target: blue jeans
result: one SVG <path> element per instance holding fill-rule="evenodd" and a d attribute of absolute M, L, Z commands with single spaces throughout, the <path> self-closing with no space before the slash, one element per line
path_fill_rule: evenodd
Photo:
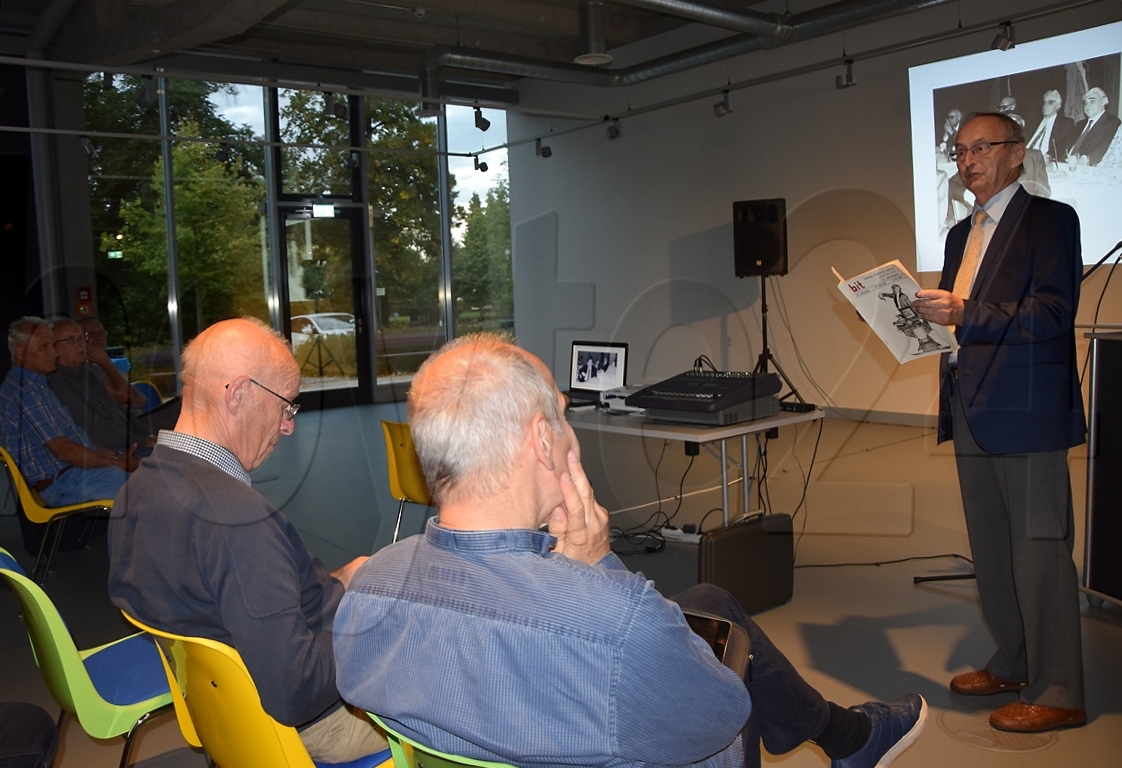
<path fill-rule="evenodd" d="M 770 754 L 780 755 L 819 735 L 826 726 L 829 715 L 829 705 L 817 690 L 808 684 L 757 624 L 742 609 L 734 597 L 722 588 L 709 584 L 698 584 L 686 590 L 675 599 L 683 609 L 694 609 L 721 616 L 742 627 L 748 632 L 753 657 L 745 676 L 745 683 L 752 700 L 751 714 L 742 732 L 746 768 L 758 768 L 761 764 L 759 746 L 761 739 Z"/>
<path fill-rule="evenodd" d="M 73 467 L 58 476 L 47 488 L 39 493 L 46 506 L 55 507 L 102 499 L 113 499 L 128 477 L 128 473 L 119 467 L 110 467 L 91 469 Z"/>

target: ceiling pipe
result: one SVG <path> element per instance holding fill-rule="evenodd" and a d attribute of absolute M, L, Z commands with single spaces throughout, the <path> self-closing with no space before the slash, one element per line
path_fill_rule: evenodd
<path fill-rule="evenodd" d="M 573 59 L 574 63 L 586 66 L 605 66 L 611 63 L 614 58 L 606 51 L 606 38 L 604 16 L 604 0 L 581 0 L 579 12 L 580 39 L 582 52 Z"/>
<path fill-rule="evenodd" d="M 785 39 L 791 32 L 790 17 L 777 14 L 764 14 L 747 9 L 740 11 L 731 11 L 684 0 L 612 0 L 618 3 L 725 29 L 760 36 L 768 36 Z"/>
<path fill-rule="evenodd" d="M 766 35 L 744 33 L 629 67 L 611 70 L 591 69 L 584 66 L 447 46 L 433 47 L 423 58 L 420 76 L 421 114 L 439 113 L 439 76 L 443 69 L 473 70 L 518 77 L 603 87 L 615 87 L 632 85 L 759 50 L 814 38 L 870 22 L 916 12 L 947 3 L 952 0 L 843 0 L 834 4 L 771 22 Z M 661 10 L 672 5 L 684 13 L 686 6 L 691 6 L 699 16 L 716 10 L 711 7 L 670 0 L 623 0 L 630 5 Z M 728 17 L 729 12 L 714 12 L 705 17 L 711 20 Z M 747 24 L 749 16 L 740 15 L 740 23 Z M 753 23 L 761 22 L 757 13 L 751 18 Z"/>

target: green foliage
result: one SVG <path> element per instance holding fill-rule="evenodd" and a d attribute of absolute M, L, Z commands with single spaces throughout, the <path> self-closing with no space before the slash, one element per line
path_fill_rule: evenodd
<path fill-rule="evenodd" d="M 496 186 L 488 191 L 485 205 L 475 193 L 468 204 L 465 216 L 465 231 L 462 245 L 455 249 L 453 265 L 454 293 L 458 302 L 458 308 L 466 320 L 469 311 L 478 310 L 478 320 L 482 322 L 486 313 L 497 319 L 513 317 L 509 191 L 505 178 L 500 178 Z M 466 324 L 461 322 L 456 333 L 463 331 Z M 470 323 L 473 328 L 486 323 Z"/>
<path fill-rule="evenodd" d="M 167 253 L 163 215 L 163 187 L 160 143 L 151 139 L 96 138 L 90 138 L 90 193 L 99 303 L 102 320 L 113 333 L 115 342 L 134 345 L 168 344 L 171 335 L 167 315 Z M 86 122 L 91 131 L 152 136 L 161 134 L 155 79 L 119 74 L 107 79 L 97 72 L 86 79 L 84 86 Z M 168 97 L 172 131 L 178 135 L 233 139 L 253 138 L 249 127 L 237 127 L 219 115 L 209 96 L 227 86 L 197 81 L 168 81 Z M 246 183 L 263 175 L 263 152 L 236 144 L 211 144 L 197 144 L 192 154 L 211 168 L 225 166 L 225 183 Z M 124 250 L 124 260 L 110 260 L 105 255 L 108 250 Z M 116 235 L 125 235 L 126 215 L 132 215 L 128 236 L 118 242 Z M 220 148 L 229 160 L 225 163 L 217 158 Z M 146 268 L 134 261 L 133 256 L 141 256 Z M 211 293 L 204 284 L 202 296 Z M 163 267 L 154 267 L 160 259 Z"/>
<path fill-rule="evenodd" d="M 243 315 L 268 316 L 264 305 L 261 251 L 263 234 L 258 207 L 264 197 L 262 186 L 244 179 L 240 158 L 229 163 L 218 162 L 206 144 L 194 142 L 177 143 L 172 148 L 176 234 L 181 291 L 180 305 L 188 338 L 219 319 Z M 102 251 L 117 247 L 139 275 L 158 276 L 165 282 L 161 293 L 166 298 L 167 251 L 163 162 L 159 157 L 150 173 L 149 193 L 121 202 L 121 239 L 103 234 Z M 181 124 L 188 136 L 197 126 L 188 120 Z"/>

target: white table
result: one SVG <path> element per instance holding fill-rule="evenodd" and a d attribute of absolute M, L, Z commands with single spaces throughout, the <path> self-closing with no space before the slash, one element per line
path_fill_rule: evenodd
<path fill-rule="evenodd" d="M 710 426 L 654 420 L 640 415 L 620 415 L 610 414 L 600 409 L 580 410 L 566 410 L 565 417 L 574 429 L 586 430 L 697 443 L 720 442 L 723 524 L 729 525 L 729 489 L 727 455 L 727 440 L 739 437 L 741 445 L 742 508 L 746 513 L 749 509 L 750 479 L 748 473 L 747 439 L 749 435 L 761 433 L 776 428 L 814 421 L 824 417 L 824 412 L 817 408 L 808 412 L 781 412 L 775 416 L 723 426 Z"/>

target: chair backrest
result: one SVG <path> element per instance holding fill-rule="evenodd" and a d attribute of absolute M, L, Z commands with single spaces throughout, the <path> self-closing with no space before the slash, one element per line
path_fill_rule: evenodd
<path fill-rule="evenodd" d="M 467 766 L 478 768 L 513 768 L 507 764 L 455 756 L 425 747 L 394 730 L 374 713 L 367 714 L 386 732 L 395 768 L 460 768 Z"/>
<path fill-rule="evenodd" d="M 408 423 L 381 421 L 386 443 L 391 496 L 399 500 L 404 499 L 411 502 L 432 507 L 433 503 L 413 443 Z"/>
<path fill-rule="evenodd" d="M 145 413 L 161 405 L 163 401 L 162 397 L 157 387 L 152 382 L 145 380 L 132 381 L 132 386 L 144 395 L 147 400 L 143 409 Z"/>
<path fill-rule="evenodd" d="M 6 449 L 0 446 L 0 462 L 6 466 L 20 502 L 29 518 L 36 522 L 45 522 L 45 520 L 37 520 L 31 517 L 35 508 L 44 508 L 44 504 L 37 494 L 27 483 L 14 459 Z"/>
<path fill-rule="evenodd" d="M 7 568 L 0 568 L 0 577 L 4 578 L 19 602 L 23 618 L 37 664 L 52 696 L 64 711 L 77 715 L 80 701 L 100 698 L 84 665 L 80 654 L 57 608 L 43 590 L 26 576 Z"/>
<path fill-rule="evenodd" d="M 125 648 L 123 640 L 86 651 L 77 649 L 62 617 L 43 589 L 32 580 L 6 567 L 0 567 L 0 574 L 18 600 L 37 665 L 50 694 L 63 711 L 76 716 L 84 731 L 96 739 L 108 739 L 131 732 L 141 714 L 154 711 L 168 703 L 166 687 L 161 694 L 154 689 L 147 696 L 139 696 L 138 700 L 115 704 L 105 699 L 93 681 L 85 660 L 106 651 L 107 664 L 98 666 L 99 677 L 107 688 L 107 696 L 128 696 L 132 656 L 125 656 L 136 647 Z M 120 648 L 121 656 L 111 652 Z"/>
<path fill-rule="evenodd" d="M 277 722 L 263 710 L 257 689 L 237 651 L 228 645 L 208 639 L 178 635 L 153 628 L 126 614 L 130 622 L 153 635 L 161 649 L 166 673 L 172 687 L 175 710 L 185 739 L 194 746 L 201 746 L 218 766 L 234 768 L 313 768 L 314 764 L 295 729 Z"/>

